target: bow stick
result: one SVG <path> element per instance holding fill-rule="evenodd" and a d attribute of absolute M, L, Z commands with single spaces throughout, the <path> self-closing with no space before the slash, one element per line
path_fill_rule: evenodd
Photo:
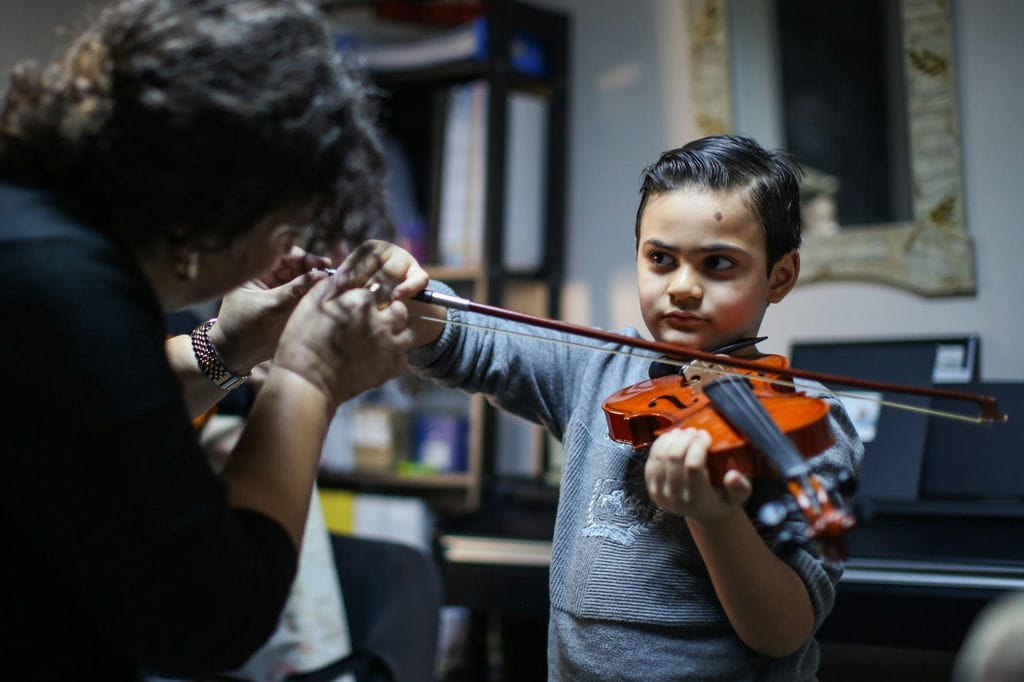
<path fill-rule="evenodd" d="M 700 360 L 708 363 L 759 372 L 764 371 L 764 366 L 756 362 L 687 348 L 673 344 L 635 338 L 616 333 L 528 314 L 476 302 L 469 299 L 437 292 L 427 289 L 413 296 L 413 300 L 495 317 L 593 339 L 652 351 L 680 361 Z M 932 410 L 920 410 L 947 417 L 978 423 L 1006 422 L 1008 417 L 999 408 L 995 397 L 950 390 L 904 385 L 786 367 L 773 367 L 770 373 L 791 378 L 801 378 L 826 384 L 837 384 L 880 392 L 890 392 L 944 398 L 974 403 L 980 411 L 976 417 Z"/>

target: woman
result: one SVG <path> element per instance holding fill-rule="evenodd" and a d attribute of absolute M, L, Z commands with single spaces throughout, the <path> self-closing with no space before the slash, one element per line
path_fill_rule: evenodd
<path fill-rule="evenodd" d="M 5 676 L 15 679 L 138 679 L 139 670 L 185 676 L 228 670 L 240 665 L 272 632 L 292 581 L 325 429 L 339 403 L 400 373 L 411 338 L 402 303 L 379 309 L 357 277 L 328 276 L 320 269 L 330 262 L 295 248 L 301 234 L 323 248 L 361 238 L 382 221 L 383 162 L 362 88 L 337 60 L 321 14 L 300 0 L 127 0 L 106 8 L 50 66 L 19 65 L 12 73 L 0 116 L 0 300 L 8 320 L 0 344 L 2 374 L 17 404 L 4 414 L 0 485 L 0 639 Z M 204 459 L 191 422 L 267 358 L 273 363 L 224 473 L 216 478 Z M 164 343 L 163 313 L 226 294 L 217 319 Z M 426 274 L 415 271 L 408 286 L 425 286 Z"/>

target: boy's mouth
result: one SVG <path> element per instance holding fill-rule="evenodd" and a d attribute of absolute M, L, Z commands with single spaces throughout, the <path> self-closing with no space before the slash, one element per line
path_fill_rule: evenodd
<path fill-rule="evenodd" d="M 674 329 L 689 331 L 706 324 L 706 320 L 696 314 L 683 312 L 673 312 L 665 314 L 662 318 L 665 324 Z"/>

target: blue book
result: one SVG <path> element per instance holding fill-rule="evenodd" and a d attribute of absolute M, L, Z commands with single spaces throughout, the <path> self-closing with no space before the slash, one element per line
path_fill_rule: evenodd
<path fill-rule="evenodd" d="M 489 53 L 488 29 L 485 17 L 481 16 L 456 28 L 423 37 L 418 39 L 376 43 L 365 43 L 350 35 L 338 34 L 335 38 L 335 45 L 339 50 L 350 53 L 361 66 L 371 72 L 384 72 L 410 70 L 441 65 L 466 60 L 485 61 Z M 541 77 L 547 74 L 547 62 L 541 42 L 532 36 L 517 31 L 512 37 L 510 48 L 510 62 L 513 70 L 526 74 Z"/>

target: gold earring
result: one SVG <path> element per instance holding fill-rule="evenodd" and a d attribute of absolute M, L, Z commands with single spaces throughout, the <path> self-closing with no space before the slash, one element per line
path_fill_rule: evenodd
<path fill-rule="evenodd" d="M 193 251 L 184 258 L 178 260 L 176 267 L 176 271 L 179 278 L 184 281 L 192 281 L 197 278 L 199 269 L 199 255 L 198 251 Z"/>

